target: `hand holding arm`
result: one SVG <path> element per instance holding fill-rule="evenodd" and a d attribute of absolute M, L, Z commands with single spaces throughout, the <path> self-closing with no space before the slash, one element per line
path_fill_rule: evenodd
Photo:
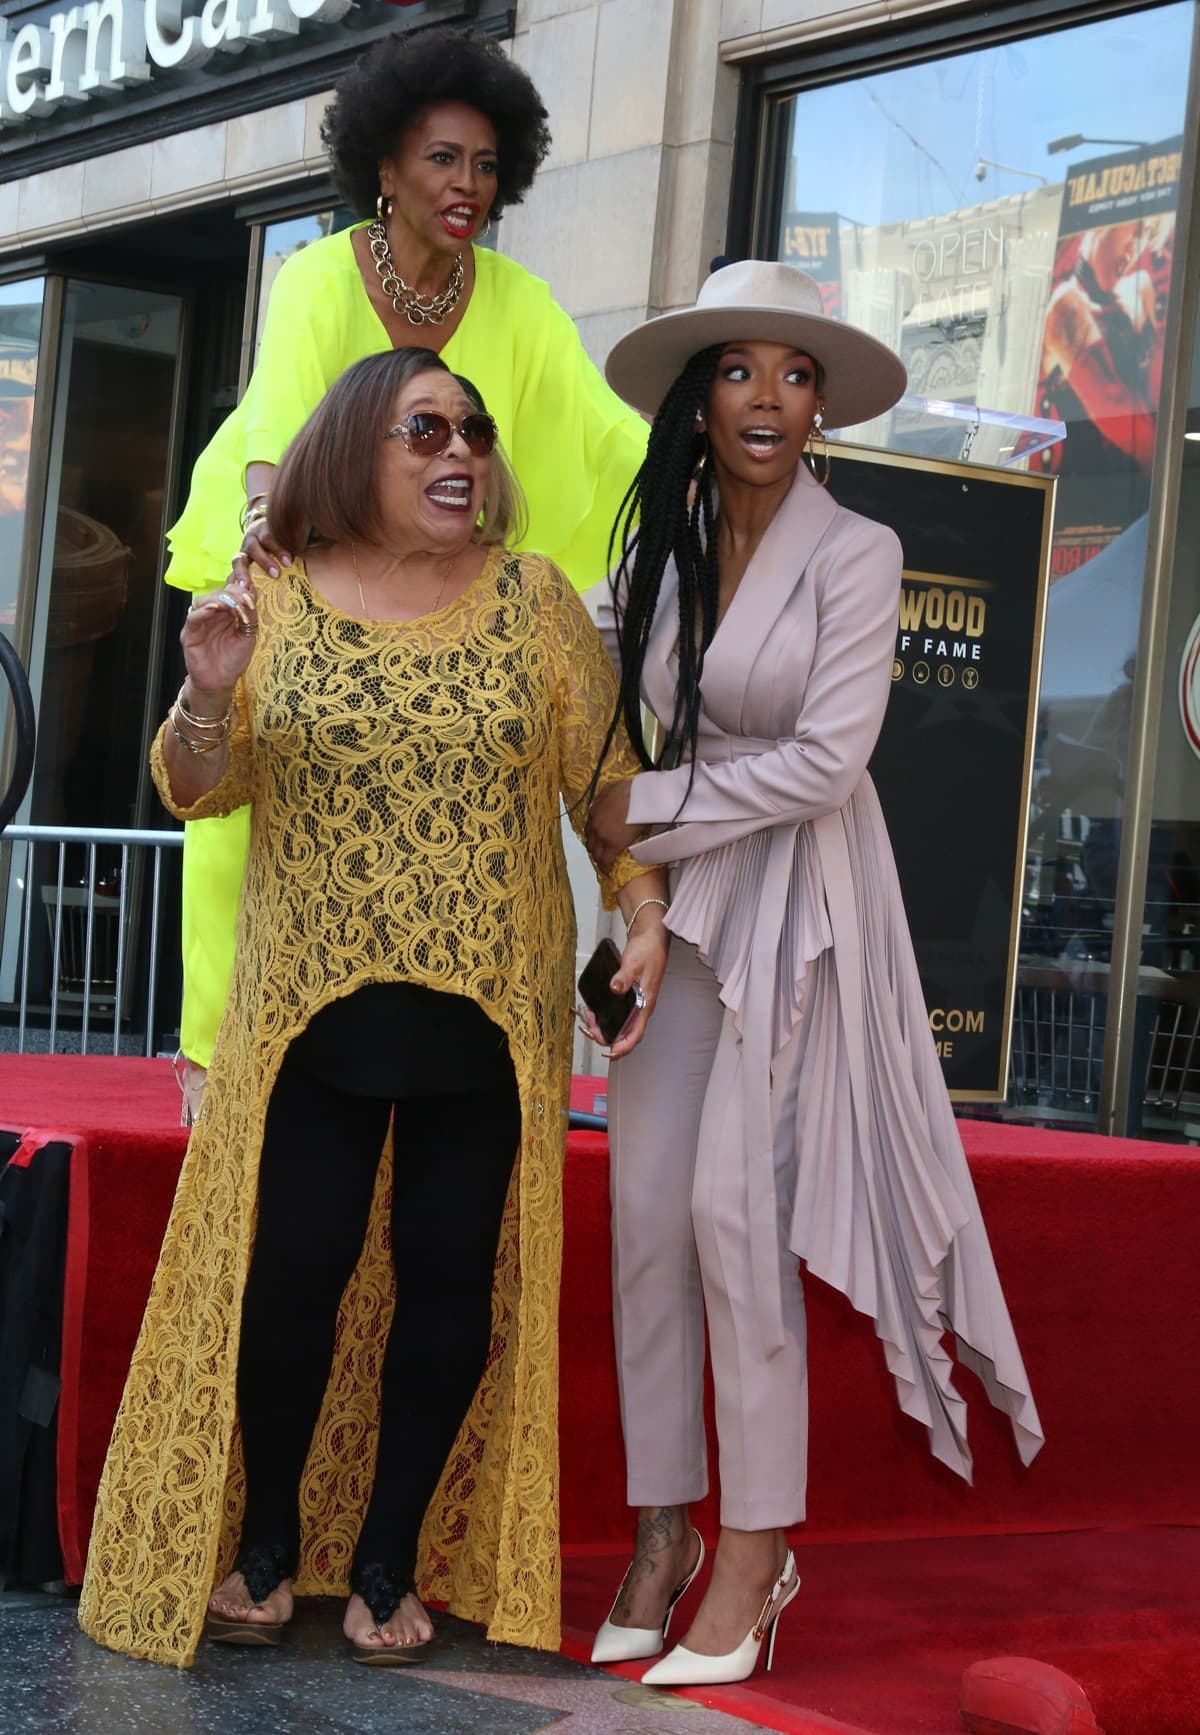
<path fill-rule="evenodd" d="M 589 811 L 584 837 L 586 846 L 601 871 L 608 872 L 619 855 L 628 850 L 645 834 L 646 827 L 631 825 L 627 818 L 633 783 L 632 778 L 627 777 L 606 785 L 597 795 Z"/>
<path fill-rule="evenodd" d="M 249 520 L 244 531 L 240 554 L 248 564 L 256 564 L 272 578 L 279 577 L 280 565 L 291 565 L 292 557 L 270 530 L 268 505 L 271 487 L 277 466 L 266 462 L 252 462 L 245 467 L 245 482 Z"/>

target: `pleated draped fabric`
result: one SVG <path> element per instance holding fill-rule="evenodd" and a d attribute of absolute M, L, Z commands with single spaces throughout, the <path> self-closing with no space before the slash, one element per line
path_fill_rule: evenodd
<path fill-rule="evenodd" d="M 797 1182 L 789 1208 L 791 1250 L 874 1321 L 903 1411 L 927 1426 L 932 1453 L 968 1480 L 971 1473 L 965 1402 L 952 1384 L 943 1335 L 952 1332 L 959 1358 L 979 1376 L 991 1401 L 1010 1417 L 1020 1458 L 1028 1463 L 1042 1444 L 1042 1433 L 934 1048 L 884 817 L 867 771 L 890 691 L 902 554 L 891 532 L 837 506 L 802 468 L 742 580 L 706 656 L 697 764 L 635 778 L 629 819 L 652 827 L 652 836 L 633 850 L 640 862 L 673 864 L 669 927 L 712 967 L 743 1046 L 741 1136 L 748 1231 L 757 1247 L 755 1307 L 763 1348 L 770 1354 L 782 1332 L 775 1252 L 778 1216 L 773 1180 L 776 1139 L 795 1140 Z M 672 716 L 679 628 L 676 580 L 668 571 L 643 673 L 646 704 L 663 723 Z M 613 608 L 600 611 L 601 633 L 616 656 Z"/>
<path fill-rule="evenodd" d="M 407 980 L 472 997 L 506 1034 L 520 1089 L 523 1137 L 501 1235 L 493 1288 L 493 1336 L 486 1372 L 425 1518 L 418 1554 L 418 1588 L 505 1642 L 557 1648 L 559 1632 L 557 1324 L 562 1178 L 573 1020 L 574 921 L 561 836 L 560 791 L 577 821 L 612 711 L 617 683 L 590 619 L 564 575 L 541 557 L 493 552 L 469 591 L 446 609 L 401 626 L 360 620 L 324 604 L 299 566 L 258 582 L 260 628 L 224 780 L 185 814 L 173 806 L 158 737 L 152 763 L 160 794 L 180 819 L 252 802 L 251 843 L 232 992 L 218 1039 L 200 1120 L 192 1136 L 102 1478 L 80 1607 L 83 1630 L 114 1650 L 183 1666 L 193 1661 L 211 1588 L 236 1554 L 244 1497 L 235 1390 L 242 1295 L 253 1243 L 259 1154 L 270 1091 L 289 1043 L 320 1008 L 369 981 Z M 362 1256 L 343 1299 L 330 1378 L 301 1487 L 300 1594 L 342 1594 L 375 1469 L 379 1371 L 395 1294 L 387 1239 L 391 1156 L 384 1154 Z M 642 870 L 625 855 L 605 883 L 607 897 Z M 633 768 L 627 742 L 607 762 L 602 783 Z M 402 1328 L 437 1331 L 437 1296 L 426 1315 Z M 453 1160 L 453 1113 L 447 1114 L 447 1161 Z M 289 1330 L 287 1296 L 280 1296 L 280 1331 Z M 337 1186 L 337 1153 L 329 1151 L 329 1186 Z"/>

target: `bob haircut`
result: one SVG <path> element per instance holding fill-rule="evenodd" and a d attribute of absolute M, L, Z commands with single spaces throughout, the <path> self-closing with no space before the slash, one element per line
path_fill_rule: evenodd
<path fill-rule="evenodd" d="M 374 217 L 379 190 L 379 162 L 394 154 L 404 134 L 430 106 L 450 102 L 462 103 L 485 115 L 495 130 L 497 140 L 498 190 L 489 215 L 497 219 L 507 205 L 520 204 L 551 144 L 546 110 L 532 81 L 495 40 L 470 30 L 434 25 L 387 35 L 364 52 L 343 77 L 322 122 L 321 133 L 338 191 L 359 217 Z"/>
<path fill-rule="evenodd" d="M 362 359 L 340 376 L 284 453 L 271 491 L 270 527 L 285 547 L 299 553 L 312 544 L 374 543 L 382 533 L 379 487 L 379 452 L 386 430 L 394 424 L 396 399 L 401 390 L 422 373 L 440 372 L 456 380 L 470 403 L 485 411 L 481 395 L 473 385 L 454 374 L 434 351 L 419 347 L 404 347 Z M 483 507 L 473 540 L 488 547 L 521 540 L 528 520 L 523 493 L 498 443 L 490 460 Z"/>

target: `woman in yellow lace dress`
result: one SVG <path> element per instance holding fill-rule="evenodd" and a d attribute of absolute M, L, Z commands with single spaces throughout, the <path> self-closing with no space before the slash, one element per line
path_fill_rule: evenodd
<path fill-rule="evenodd" d="M 572 1026 L 573 916 L 561 840 L 560 791 L 577 821 L 615 700 L 615 678 L 593 625 L 566 578 L 544 557 L 507 551 L 513 494 L 489 418 L 433 352 L 408 349 L 365 359 L 343 375 L 287 453 L 273 492 L 273 515 L 304 557 L 255 587 L 240 576 L 192 610 L 182 635 L 188 676 L 152 751 L 156 785 L 178 818 L 221 813 L 252 800 L 253 821 L 233 987 L 214 1053 L 206 1109 L 191 1142 L 101 1484 L 81 1606 L 83 1629 L 110 1648 L 186 1666 L 209 1615 L 215 1636 L 272 1643 L 291 1615 L 293 1593 L 351 1594 L 344 1630 L 362 1661 L 413 1660 L 433 1630 L 416 1589 L 510 1643 L 558 1643 L 557 1322 L 562 1167 Z M 641 1008 L 613 1049 L 626 1053 L 641 1037 L 665 962 L 661 874 L 623 856 L 602 883 L 630 925 L 617 986 L 637 986 Z M 604 783 L 633 769 L 624 743 L 605 763 Z M 394 1163 L 379 1158 L 393 1114 Z"/>

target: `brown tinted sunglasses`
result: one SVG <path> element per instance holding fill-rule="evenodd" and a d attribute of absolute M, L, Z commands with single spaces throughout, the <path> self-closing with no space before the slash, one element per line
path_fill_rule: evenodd
<path fill-rule="evenodd" d="M 386 430 L 385 438 L 402 438 L 409 450 L 423 456 L 435 456 L 446 450 L 455 431 L 459 434 L 473 456 L 482 457 L 493 453 L 499 432 L 494 420 L 484 412 L 470 412 L 455 422 L 438 412 L 418 412 L 409 416 L 401 423 Z"/>

